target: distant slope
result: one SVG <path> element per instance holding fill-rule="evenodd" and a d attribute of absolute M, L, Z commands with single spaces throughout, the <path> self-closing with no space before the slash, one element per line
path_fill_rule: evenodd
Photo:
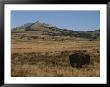
<path fill-rule="evenodd" d="M 37 22 L 33 23 L 27 23 L 19 27 L 14 28 L 13 27 L 12 32 L 19 32 L 23 31 L 21 32 L 30 31 L 38 31 L 35 33 L 39 34 L 39 32 L 44 35 L 59 36 L 67 36 L 74 37 L 72 36 L 77 37 L 78 37 L 90 39 L 99 39 L 100 35 L 100 30 L 90 31 L 74 31 L 65 29 L 61 29 L 55 26 L 48 24 L 39 22 L 38 20 Z"/>

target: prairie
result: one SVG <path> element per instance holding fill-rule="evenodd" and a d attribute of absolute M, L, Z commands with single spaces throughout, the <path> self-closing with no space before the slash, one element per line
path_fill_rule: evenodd
<path fill-rule="evenodd" d="M 67 35 L 63 36 L 57 35 L 53 36 L 53 35 L 42 34 L 42 32 L 32 31 L 34 32 L 26 31 L 20 32 L 12 32 L 11 37 L 11 76 L 14 77 L 99 77 L 100 75 L 100 43 L 99 39 L 94 39 L 79 37 L 71 36 Z M 69 56 L 70 55 L 75 53 L 77 52 L 82 52 L 90 55 L 91 60 L 89 65 L 83 65 L 83 67 L 79 69 L 70 65 Z"/>

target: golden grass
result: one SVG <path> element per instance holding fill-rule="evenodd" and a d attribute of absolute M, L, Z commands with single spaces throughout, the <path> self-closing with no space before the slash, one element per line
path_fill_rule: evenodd
<path fill-rule="evenodd" d="M 88 41 L 62 41 L 64 42 L 60 41 L 45 41 L 41 40 L 43 41 L 39 40 L 41 41 L 27 42 L 18 42 L 12 43 L 12 52 L 45 52 L 46 50 L 46 52 L 50 51 L 48 52 L 52 51 L 56 51 L 71 50 L 86 50 L 84 49 L 88 50 L 99 49 L 99 42 L 97 41 L 92 41 L 94 42 Z"/>
<path fill-rule="evenodd" d="M 12 38 L 11 50 L 12 48 L 11 61 L 11 76 L 22 77 L 59 77 L 95 77 L 100 76 L 100 56 L 99 52 L 100 48 L 99 41 L 91 41 L 84 39 L 79 38 L 77 39 L 68 39 L 61 41 L 54 40 L 50 40 L 46 39 L 47 40 L 42 39 L 28 40 L 17 40 L 15 37 L 13 40 Z M 69 62 L 69 55 L 74 53 L 76 52 L 83 52 L 88 53 L 91 57 L 91 64 L 83 67 L 83 68 L 78 69 L 74 67 L 71 67 L 70 63 Z"/>
<path fill-rule="evenodd" d="M 60 67 L 62 66 L 58 67 L 60 66 L 53 67 L 42 65 L 29 65 L 25 64 L 23 65 L 16 65 L 13 67 L 12 68 L 12 76 L 20 77 L 24 76 L 22 77 L 46 77 L 44 76 L 53 77 L 96 77 L 100 76 L 99 69 L 99 64 L 95 65 L 97 67 L 93 67 L 92 65 L 90 65 L 86 68 L 76 69 L 78 68 L 74 68 L 67 66 L 69 67 Z"/>

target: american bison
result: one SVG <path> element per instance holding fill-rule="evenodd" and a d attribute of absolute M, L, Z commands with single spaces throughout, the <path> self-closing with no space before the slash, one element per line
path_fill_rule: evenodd
<path fill-rule="evenodd" d="M 86 64 L 87 66 L 90 62 L 90 55 L 82 53 L 77 53 L 70 55 L 69 58 L 71 66 L 74 67 L 81 68 L 83 64 L 84 66 Z"/>

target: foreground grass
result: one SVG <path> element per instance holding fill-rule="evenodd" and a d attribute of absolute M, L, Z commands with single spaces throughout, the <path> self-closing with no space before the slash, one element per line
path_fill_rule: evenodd
<path fill-rule="evenodd" d="M 23 64 L 25 65 L 16 65 L 13 67 L 12 68 L 12 76 L 21 77 L 96 77 L 100 76 L 99 65 L 97 64 L 94 65 L 94 67 L 91 65 L 87 66 L 89 67 L 79 69 L 70 67 L 52 66 L 54 67 L 50 66 L 52 67 L 48 66 L 46 66 L 42 64 L 38 65 L 29 65 Z"/>
<path fill-rule="evenodd" d="M 71 67 L 69 59 L 69 54 L 77 52 L 75 51 L 63 51 L 65 52 L 49 53 L 38 53 L 34 52 L 30 53 L 13 53 L 12 55 L 11 66 L 12 64 L 11 70 L 11 74 L 12 76 L 21 77 L 43 77 L 48 76 L 55 77 L 53 76 L 58 77 L 63 77 L 61 76 L 67 77 L 71 77 L 69 76 L 76 77 L 95 77 L 100 76 L 100 67 L 99 62 L 100 62 L 99 58 L 99 54 L 94 53 L 93 57 L 92 55 L 91 57 L 91 61 L 90 65 L 87 65 L 83 66 L 83 68 L 78 69 L 74 67 Z M 76 51 L 79 52 L 83 52 L 83 51 Z M 85 52 L 87 51 L 84 51 L 84 53 Z"/>

